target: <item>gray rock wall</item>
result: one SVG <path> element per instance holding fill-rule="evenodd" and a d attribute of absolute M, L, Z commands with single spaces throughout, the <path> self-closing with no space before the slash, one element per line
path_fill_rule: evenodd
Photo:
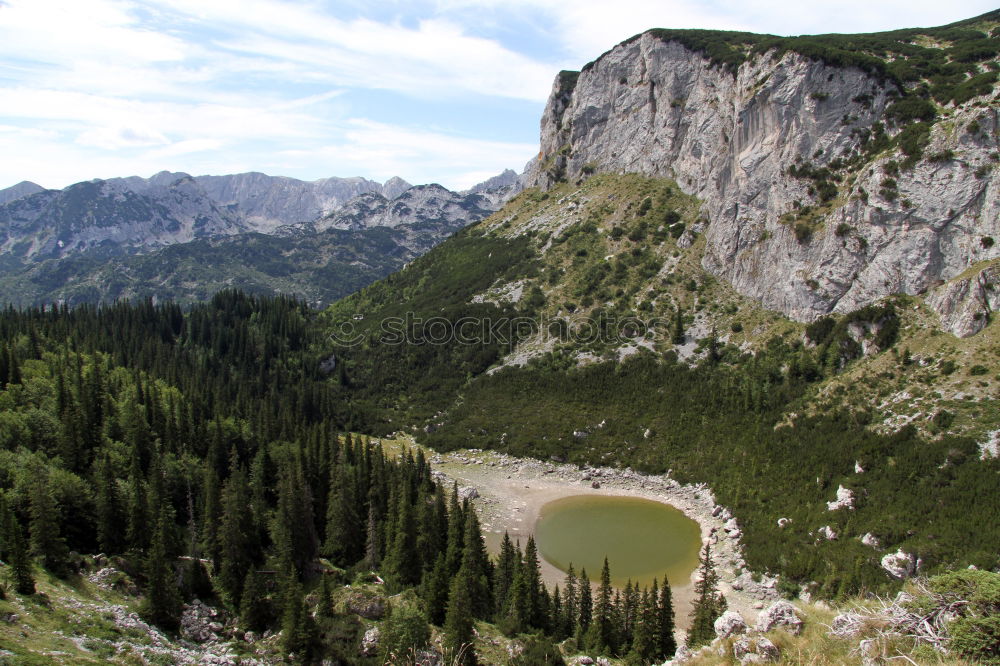
<path fill-rule="evenodd" d="M 1000 257 L 1000 247 L 982 239 L 1000 237 L 1000 177 L 993 155 L 998 149 L 996 107 L 979 99 L 952 110 L 935 125 L 923 161 L 898 175 L 887 173 L 886 162 L 904 159 L 895 150 L 879 155 L 844 180 L 830 210 L 825 211 L 807 239 L 798 239 L 786 214 L 795 211 L 795 203 L 814 204 L 807 180 L 790 177 L 787 170 L 799 159 L 820 167 L 860 146 L 859 132 L 883 120 L 892 89 L 859 70 L 830 67 L 790 52 L 776 60 L 768 53 L 749 60 L 732 73 L 680 45 L 646 34 L 609 52 L 579 74 L 574 86 L 561 74 L 542 118 L 540 153 L 523 178 L 527 186 L 547 187 L 560 177 L 573 181 L 593 172 L 634 173 L 675 179 L 684 191 L 702 198 L 709 223 L 703 267 L 731 283 L 739 292 L 797 320 L 809 321 L 829 312 L 849 312 L 892 293 L 917 294 L 954 277 L 976 262 Z M 882 181 L 891 176 L 898 182 L 898 195 L 892 200 L 880 195 Z M 955 159 L 931 162 L 925 156 L 952 150 Z M 944 327 L 957 330 L 946 311 L 941 311 Z M 966 131 L 974 119 L 981 131 Z"/>

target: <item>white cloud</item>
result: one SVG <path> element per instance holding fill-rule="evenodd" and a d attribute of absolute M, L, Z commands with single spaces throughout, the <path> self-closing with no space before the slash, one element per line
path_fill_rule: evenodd
<path fill-rule="evenodd" d="M 340 141 L 314 149 L 284 151 L 282 155 L 288 164 L 303 160 L 331 165 L 327 170 L 332 173 L 364 173 L 383 180 L 396 175 L 414 183 L 429 182 L 425 174 L 442 174 L 436 182 L 451 189 L 465 189 L 512 166 L 518 168 L 529 160 L 537 150 L 537 144 L 499 142 L 396 126 L 355 118 L 347 126 Z"/>
<path fill-rule="evenodd" d="M 517 10 L 544 14 L 552 26 L 551 37 L 559 42 L 564 51 L 579 60 L 578 67 L 628 38 L 651 28 L 688 28 L 742 30 L 788 35 L 838 32 L 869 32 L 916 26 L 936 26 L 971 17 L 995 9 L 994 0 L 956 0 L 949 3 L 927 0 L 845 0 L 824 3 L 781 0 L 619 0 L 612 2 L 600 0 L 437 0 L 437 9 L 445 15 L 471 9 L 501 13 Z"/>

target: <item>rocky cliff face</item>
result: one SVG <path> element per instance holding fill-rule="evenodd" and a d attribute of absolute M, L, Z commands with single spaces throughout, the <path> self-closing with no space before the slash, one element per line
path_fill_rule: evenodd
<path fill-rule="evenodd" d="M 993 93 L 940 109 L 920 158 L 906 163 L 907 156 L 892 146 L 892 138 L 904 129 L 886 117 L 898 93 L 895 86 L 859 69 L 831 66 L 790 51 L 778 56 L 775 50 L 748 58 L 737 67 L 713 66 L 707 56 L 648 32 L 613 49 L 579 73 L 560 74 L 542 119 L 540 154 L 524 176 L 525 185 L 545 187 L 560 179 L 576 180 L 596 171 L 631 172 L 675 179 L 684 191 L 702 199 L 707 246 L 702 265 L 743 293 L 797 320 L 810 321 L 826 313 L 851 311 L 892 293 L 919 294 L 959 275 L 975 263 L 1000 257 L 1000 247 L 992 241 L 1000 235 L 1000 172 L 997 168 L 998 114 Z M 972 329 L 952 320 L 962 308 L 948 309 L 932 298 L 945 327 L 961 335 Z M 866 153 L 866 145 L 884 126 L 888 145 L 878 152 Z"/>

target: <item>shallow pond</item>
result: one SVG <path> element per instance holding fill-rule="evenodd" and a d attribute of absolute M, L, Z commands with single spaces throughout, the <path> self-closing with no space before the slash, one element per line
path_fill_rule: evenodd
<path fill-rule="evenodd" d="M 556 567 L 564 571 L 572 564 L 578 575 L 583 567 L 591 580 L 599 580 L 604 558 L 608 557 L 613 585 L 622 587 L 628 579 L 646 586 L 654 577 L 661 580 L 665 574 L 673 586 L 685 586 L 697 564 L 702 535 L 698 524 L 672 506 L 640 498 L 591 495 L 581 495 L 554 500 L 542 507 L 535 529 L 535 536 L 540 555 Z"/>

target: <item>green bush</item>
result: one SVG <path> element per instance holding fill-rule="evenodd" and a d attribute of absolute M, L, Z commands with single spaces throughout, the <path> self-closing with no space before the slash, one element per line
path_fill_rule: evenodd
<path fill-rule="evenodd" d="M 947 626 L 950 637 L 950 646 L 958 655 L 983 664 L 1000 665 L 1000 574 L 979 570 L 957 570 L 931 578 L 928 582 L 929 589 L 939 597 L 938 605 L 948 604 L 960 615 Z"/>
<path fill-rule="evenodd" d="M 429 643 L 431 635 L 427 619 L 421 610 L 413 605 L 404 605 L 393 609 L 383 624 L 380 641 L 383 654 L 389 663 L 398 660 L 402 661 L 406 655 L 421 649 Z"/>

